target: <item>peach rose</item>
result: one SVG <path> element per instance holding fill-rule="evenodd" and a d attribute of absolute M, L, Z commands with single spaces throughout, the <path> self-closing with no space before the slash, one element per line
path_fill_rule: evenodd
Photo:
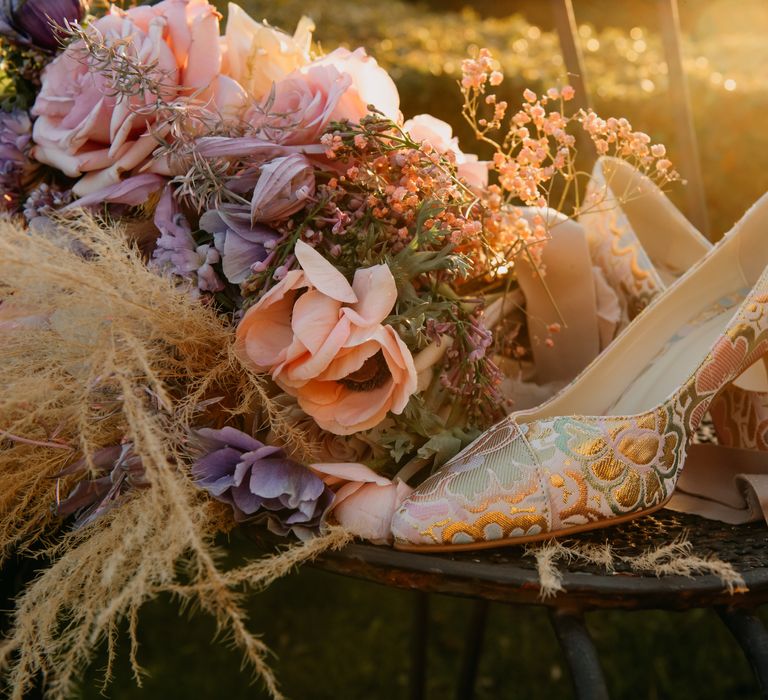
<path fill-rule="evenodd" d="M 310 469 L 316 473 L 335 493 L 334 499 L 326 515 L 333 515 L 337 522 L 353 534 L 377 544 L 385 544 L 391 541 L 391 521 L 395 511 L 404 500 L 412 493 L 413 489 L 397 477 L 392 481 L 376 473 L 363 464 L 349 463 L 319 463 L 310 465 Z"/>
<path fill-rule="evenodd" d="M 156 98 L 151 94 L 129 97 L 115 94 L 109 78 L 98 66 L 89 65 L 81 42 L 74 42 L 43 71 L 41 89 L 31 112 L 38 117 L 33 130 L 34 147 L 32 156 L 72 177 L 83 176 L 73 189 L 79 197 L 119 182 L 123 174 L 136 169 L 147 161 L 157 146 L 156 136 L 149 132 L 156 120 L 151 107 Z M 166 100 L 189 95 L 228 116 L 235 114 L 244 104 L 244 91 L 230 78 L 220 76 L 221 55 L 219 37 L 219 15 L 214 7 L 204 0 L 165 0 L 153 6 L 140 6 L 124 11 L 112 5 L 109 13 L 91 24 L 90 28 L 100 34 L 106 44 L 126 41 L 126 49 L 135 58 L 154 66 L 150 76 L 168 86 Z"/>
<path fill-rule="evenodd" d="M 302 66 L 310 62 L 310 50 L 314 25 L 308 17 L 301 17 L 293 37 L 266 24 L 257 22 L 235 3 L 229 3 L 227 24 L 223 41 L 225 49 L 223 72 L 242 85 L 253 99 L 260 100 L 268 94 L 273 84 Z"/>
<path fill-rule="evenodd" d="M 337 269 L 308 244 L 298 240 L 294 252 L 302 269 L 290 271 L 246 313 L 237 330 L 237 349 L 242 360 L 260 372 L 269 372 L 278 385 L 297 399 L 300 406 L 322 428 L 338 435 L 347 435 L 372 428 L 381 422 L 389 411 L 401 414 L 416 388 L 417 377 L 412 355 L 393 328 L 381 324 L 394 306 L 397 295 L 394 278 L 386 264 L 358 270 L 351 286 Z"/>
<path fill-rule="evenodd" d="M 441 154 L 451 152 L 455 155 L 458 176 L 464 179 L 469 186 L 482 189 L 488 186 L 488 162 L 479 160 L 477 155 L 463 153 L 459 146 L 457 137 L 453 136 L 452 129 L 449 124 L 428 114 L 420 114 L 405 122 L 403 128 L 415 141 L 426 142 Z"/>

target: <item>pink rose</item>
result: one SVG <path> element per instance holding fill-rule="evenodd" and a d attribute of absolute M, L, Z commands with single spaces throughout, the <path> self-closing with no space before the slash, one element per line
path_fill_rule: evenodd
<path fill-rule="evenodd" d="M 263 22 L 257 22 L 235 3 L 229 3 L 227 24 L 223 41 L 225 48 L 223 72 L 243 86 L 253 100 L 262 100 L 269 92 L 273 83 L 280 81 L 295 70 L 309 63 L 313 24 L 309 18 L 301 17 L 293 37 Z"/>
<path fill-rule="evenodd" d="M 326 516 L 333 515 L 338 523 L 355 535 L 377 544 L 385 544 L 391 541 L 391 521 L 395 511 L 403 501 L 412 493 L 413 489 L 397 477 L 392 481 L 377 474 L 363 464 L 347 463 L 318 463 L 309 466 L 336 494 Z"/>
<path fill-rule="evenodd" d="M 157 147 L 157 139 L 150 131 L 154 126 L 162 135 L 164 127 L 156 125 L 152 105 L 157 99 L 149 93 L 130 97 L 116 94 L 108 76 L 97 66 L 89 65 L 82 42 L 76 42 L 46 67 L 42 77 L 42 86 L 32 111 L 37 117 L 33 132 L 34 142 L 33 157 L 60 170 L 71 178 L 83 176 L 73 189 L 81 196 L 119 182 L 122 175 L 143 166 Z M 149 76 L 169 86 L 164 99 L 195 95 L 196 100 L 231 117 L 244 102 L 244 92 L 232 79 L 220 77 L 219 15 L 214 7 L 204 0 L 165 0 L 154 6 L 141 6 L 124 11 L 112 5 L 110 13 L 89 25 L 108 45 L 127 40 L 126 49 L 133 57 L 154 66 Z"/>
<path fill-rule="evenodd" d="M 273 93 L 259 105 L 253 107 L 245 114 L 245 120 L 261 131 L 265 139 L 286 144 L 303 144 L 318 143 L 321 135 L 332 121 L 349 120 L 356 123 L 369 112 L 368 105 L 373 104 L 394 122 L 399 120 L 399 94 L 389 75 L 362 48 L 352 53 L 345 49 L 338 49 L 330 54 L 298 69 L 274 84 Z"/>
<path fill-rule="evenodd" d="M 405 122 L 403 128 L 415 141 L 427 143 L 440 153 L 444 154 L 449 152 L 454 154 L 457 167 L 457 174 L 471 187 L 482 189 L 488 186 L 488 162 L 479 160 L 477 155 L 463 153 L 459 146 L 457 138 L 453 136 L 452 129 L 449 124 L 428 114 L 420 114 Z"/>
<path fill-rule="evenodd" d="M 388 118 L 396 122 L 400 121 L 399 94 L 393 80 L 385 70 L 381 68 L 373 57 L 367 55 L 363 48 L 359 48 L 352 52 L 344 48 L 339 48 L 302 69 L 307 70 L 313 66 L 333 66 L 341 73 L 350 77 L 352 82 L 351 88 L 347 90 L 333 113 L 332 120 L 348 119 L 356 123 L 369 112 L 368 105 L 372 104 Z"/>
<path fill-rule="evenodd" d="M 325 430 L 342 436 L 372 428 L 380 423 L 390 411 L 401 414 L 416 388 L 416 372 L 410 352 L 393 328 L 381 324 L 394 306 L 397 295 L 394 278 L 385 264 L 356 271 L 352 286 L 337 269 L 310 246 L 299 240 L 294 252 L 302 269 L 290 271 L 246 313 L 237 330 L 237 349 L 242 360 L 260 372 L 268 372 L 287 393 L 296 397 L 301 408 Z"/>
<path fill-rule="evenodd" d="M 275 84 L 271 97 L 262 104 L 251 108 L 245 115 L 245 120 L 258 129 L 266 140 L 287 144 L 306 144 L 319 143 L 321 135 L 335 116 L 340 101 L 352 84 L 351 76 L 341 74 L 335 66 L 309 66 L 304 70 L 295 72 Z"/>

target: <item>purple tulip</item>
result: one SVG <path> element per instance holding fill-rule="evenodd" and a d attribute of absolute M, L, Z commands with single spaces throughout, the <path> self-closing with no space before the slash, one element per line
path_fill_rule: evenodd
<path fill-rule="evenodd" d="M 30 44 L 47 51 L 54 51 L 59 48 L 61 35 L 57 28 L 63 26 L 68 22 L 80 22 L 87 9 L 87 3 L 80 0 L 0 0 L 0 34 L 4 34 L 18 43 Z"/>
<path fill-rule="evenodd" d="M 272 531 L 285 536 L 289 530 L 301 538 L 317 529 L 324 514 L 333 501 L 333 492 L 312 471 L 288 458 L 281 448 L 266 445 L 231 426 L 220 429 L 201 429 L 197 432 L 205 452 L 193 465 L 192 472 L 199 486 L 216 498 L 231 505 L 237 521 L 263 516 Z"/>
<path fill-rule="evenodd" d="M 28 155 L 31 145 L 31 121 L 26 111 L 20 110 L 15 110 L 11 112 L 0 112 L 0 211 L 9 212 L 16 212 L 19 208 L 22 191 L 29 177 L 35 168 Z"/>
<path fill-rule="evenodd" d="M 315 192 L 315 179 L 313 166 L 303 155 L 293 154 L 287 156 L 276 158 L 262 166 L 260 175 L 253 192 L 251 204 L 251 216 L 253 222 L 262 222 L 279 221 L 302 209 Z"/>

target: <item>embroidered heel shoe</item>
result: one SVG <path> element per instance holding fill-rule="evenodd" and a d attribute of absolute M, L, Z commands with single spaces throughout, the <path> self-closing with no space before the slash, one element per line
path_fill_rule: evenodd
<path fill-rule="evenodd" d="M 586 193 L 584 211 L 578 221 L 584 228 L 593 262 L 600 267 L 606 279 L 616 292 L 622 306 L 622 321 L 619 331 L 644 308 L 712 249 L 712 245 L 684 216 L 654 183 L 623 160 L 609 157 L 601 157 L 596 161 Z M 712 403 L 710 412 L 720 445 L 744 449 L 768 450 L 768 358 L 724 389 Z"/>
<path fill-rule="evenodd" d="M 534 410 L 516 413 L 501 421 L 419 486 L 396 512 L 391 524 L 397 548 L 409 550 L 474 549 L 539 540 L 612 525 L 657 510 L 670 498 L 685 460 L 689 443 L 715 395 L 768 352 L 768 204 L 766 194 L 715 248 L 637 318 L 613 344 L 557 396 Z"/>

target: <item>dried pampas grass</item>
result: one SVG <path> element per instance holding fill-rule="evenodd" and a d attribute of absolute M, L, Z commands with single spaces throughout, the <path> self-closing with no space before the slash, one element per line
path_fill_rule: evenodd
<path fill-rule="evenodd" d="M 205 410 L 204 422 L 219 422 L 234 414 L 265 416 L 270 428 L 302 455 L 312 449 L 282 416 L 257 377 L 248 373 L 232 354 L 232 326 L 166 279 L 148 270 L 139 250 L 116 228 L 83 215 L 61 221 L 44 235 L 31 233 L 9 221 L 0 222 L 0 414 L 0 558 L 56 535 L 56 544 L 44 548 L 52 562 L 19 596 L 12 631 L 0 651 L 11 698 L 21 698 L 41 674 L 46 681 L 48 698 L 67 697 L 76 678 L 100 642 L 108 643 L 111 660 L 117 623 L 127 618 L 131 632 L 131 655 L 137 680 L 135 624 L 140 606 L 165 590 L 190 599 L 215 616 L 220 628 L 237 644 L 273 696 L 280 697 L 276 681 L 265 661 L 266 645 L 248 630 L 235 588 L 251 581 L 259 587 L 301 562 L 350 539 L 338 529 L 319 539 L 231 572 L 220 571 L 211 538 L 227 521 L 222 508 L 193 486 L 183 460 L 192 418 Z M 121 441 L 130 441 L 143 462 L 151 487 L 134 493 L 125 503 L 77 532 L 63 532 L 51 509 L 59 493 L 70 489 L 72 477 L 57 476 L 71 461 Z M 207 400 L 224 396 L 215 405 L 218 417 Z"/>

